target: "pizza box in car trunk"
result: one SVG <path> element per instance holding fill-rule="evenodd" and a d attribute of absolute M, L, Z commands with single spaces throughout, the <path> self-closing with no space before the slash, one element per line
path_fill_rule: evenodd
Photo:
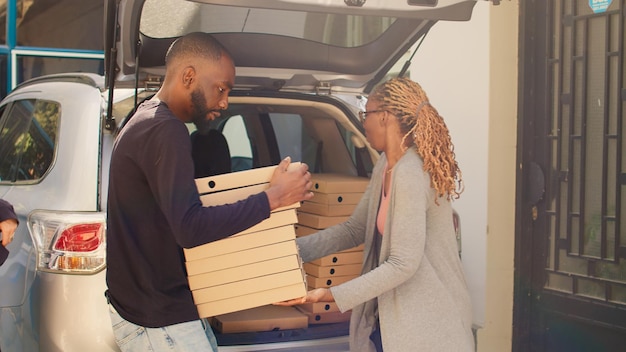
<path fill-rule="evenodd" d="M 299 211 L 310 213 L 326 216 L 347 216 L 351 215 L 355 208 L 357 204 L 330 204 L 316 203 L 308 201 L 303 201 Z"/>
<path fill-rule="evenodd" d="M 313 196 L 309 201 L 315 203 L 325 204 L 329 205 L 350 204 L 356 205 L 360 200 L 362 196 L 363 192 L 349 192 L 327 193 L 323 193 L 315 191 Z"/>
<path fill-rule="evenodd" d="M 306 311 L 298 307 L 298 309 L 308 317 L 308 323 L 312 325 L 315 324 L 324 324 L 341 322 L 345 322 L 350 320 L 351 315 L 351 311 L 347 311 L 343 313 L 339 311 L 334 312 L 314 313 Z"/>
<path fill-rule="evenodd" d="M 321 174 L 317 173 L 310 176 L 313 183 L 313 191 L 321 193 L 360 193 L 364 192 L 369 182 L 369 178 L 362 177 L 328 173 L 329 174 Z"/>
<path fill-rule="evenodd" d="M 343 222 L 347 220 L 350 216 L 326 216 L 299 211 L 298 212 L 298 224 L 306 226 L 311 228 L 320 229 L 324 229 Z"/>
<path fill-rule="evenodd" d="M 209 319 L 210 324 L 220 333 L 232 333 L 262 331 L 270 331 L 305 328 L 308 326 L 309 317 L 294 307 L 290 307 L 270 305 L 266 305 L 258 307 L 231 313 L 216 316 Z"/>

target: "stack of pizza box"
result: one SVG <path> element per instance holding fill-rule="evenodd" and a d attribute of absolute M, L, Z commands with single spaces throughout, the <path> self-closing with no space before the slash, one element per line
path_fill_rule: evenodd
<path fill-rule="evenodd" d="M 300 206 L 299 202 L 289 206 L 277 209 L 271 213 L 269 218 L 246 230 L 223 239 L 192 248 L 184 248 L 189 285 L 200 316 L 206 318 L 244 310 L 304 296 L 307 291 L 306 281 L 302 263 L 295 242 L 295 230 L 294 225 L 297 221 L 296 209 Z M 197 179 L 195 180 L 204 206 L 232 203 L 269 188 L 269 182 L 276 167 L 274 166 Z M 292 163 L 289 167 L 297 167 L 300 163 Z"/>
<path fill-rule="evenodd" d="M 368 178 L 336 174 L 312 174 L 313 188 L 314 197 L 310 200 L 304 201 L 298 210 L 298 221 L 295 227 L 297 237 L 309 235 L 347 220 L 360 200 L 369 182 Z M 350 280 L 360 275 L 363 258 L 363 245 L 335 253 L 330 255 L 304 264 L 308 288 L 332 287 Z M 350 317 L 350 312 L 341 313 L 335 303 L 326 303 L 322 302 L 298 306 L 309 318 L 309 324 L 317 324 L 347 321 Z"/>

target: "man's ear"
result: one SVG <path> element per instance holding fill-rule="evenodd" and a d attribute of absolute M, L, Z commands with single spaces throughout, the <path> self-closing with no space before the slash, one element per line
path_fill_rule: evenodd
<path fill-rule="evenodd" d="M 189 88 L 191 85 L 195 80 L 195 73 L 196 75 L 195 68 L 192 66 L 188 66 L 183 69 L 182 74 L 182 84 L 186 87 L 184 88 Z"/>

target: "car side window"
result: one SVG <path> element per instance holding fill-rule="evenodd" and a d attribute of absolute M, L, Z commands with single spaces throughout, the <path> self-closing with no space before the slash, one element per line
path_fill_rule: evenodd
<path fill-rule="evenodd" d="M 275 162 L 289 155 L 293 161 L 302 161 L 306 163 L 310 163 L 314 162 L 317 155 L 317 145 L 307 133 L 303 127 L 302 117 L 298 114 L 276 113 L 269 113 L 268 116 L 274 133 L 271 137 L 264 132 L 266 135 L 261 139 L 271 144 L 274 138 L 278 148 L 279 158 Z M 246 126 L 246 121 L 242 116 L 236 115 L 229 118 L 223 125 L 222 132 L 228 142 L 229 148 L 231 152 L 232 172 L 250 169 L 255 166 L 253 146 L 248 135 L 248 127 L 254 129 L 254 127 Z M 266 151 L 270 149 L 269 145 L 257 146 L 257 148 Z M 263 130 L 257 128 L 257 132 Z"/>
<path fill-rule="evenodd" d="M 303 127 L 302 117 L 297 114 L 273 113 L 269 114 L 277 141 L 281 159 L 290 156 L 292 160 L 305 162 L 309 165 L 314 165 L 317 157 L 318 149 L 318 145 Z"/>
<path fill-rule="evenodd" d="M 48 170 L 53 160 L 60 113 L 60 107 L 58 103 L 42 100 L 27 99 L 16 101 L 2 108 L 0 120 L 0 182 L 36 181 L 42 178 Z"/>
<path fill-rule="evenodd" d="M 236 115 L 229 118 L 225 122 L 222 129 L 222 133 L 227 141 L 230 153 L 231 161 L 231 168 L 232 172 L 251 169 L 253 166 L 253 154 L 250 140 L 248 136 L 244 120 L 241 115 Z"/>
<path fill-rule="evenodd" d="M 311 172 L 316 173 L 328 172 L 333 173 L 344 173 L 349 174 L 356 173 L 359 165 L 357 151 L 352 141 L 352 132 L 348 131 L 333 119 L 309 116 L 308 119 L 300 114 L 278 113 L 269 113 L 270 118 L 281 159 L 287 156 L 291 156 L 292 160 L 301 161 L 307 164 Z M 361 174 L 366 175 L 366 169 Z"/>

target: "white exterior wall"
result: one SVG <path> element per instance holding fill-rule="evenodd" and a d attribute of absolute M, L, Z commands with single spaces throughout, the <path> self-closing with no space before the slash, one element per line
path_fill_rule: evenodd
<path fill-rule="evenodd" d="M 459 199 L 454 201 L 454 206 L 461 218 L 462 244 L 462 258 L 472 296 L 474 308 L 474 323 L 479 326 L 484 326 L 486 255 L 487 211 L 487 165 L 489 100 L 489 2 L 480 2 L 475 7 L 472 19 L 468 22 L 439 22 L 430 31 L 416 55 L 411 66 L 411 78 L 421 84 L 432 104 L 444 119 L 450 131 L 455 148 L 455 152 L 466 188 Z"/>
<path fill-rule="evenodd" d="M 453 203 L 461 218 L 462 236 L 462 259 L 473 301 L 474 323 L 478 328 L 478 351 L 510 351 L 512 339 L 513 284 L 515 228 L 515 194 L 517 115 L 518 32 L 519 0 L 503 0 L 496 7 L 487 1 L 477 3 L 471 20 L 467 22 L 441 22 L 435 25 L 424 41 L 411 66 L 411 78 L 422 85 L 434 106 L 444 118 L 450 130 L 465 184 L 465 192 Z"/>

